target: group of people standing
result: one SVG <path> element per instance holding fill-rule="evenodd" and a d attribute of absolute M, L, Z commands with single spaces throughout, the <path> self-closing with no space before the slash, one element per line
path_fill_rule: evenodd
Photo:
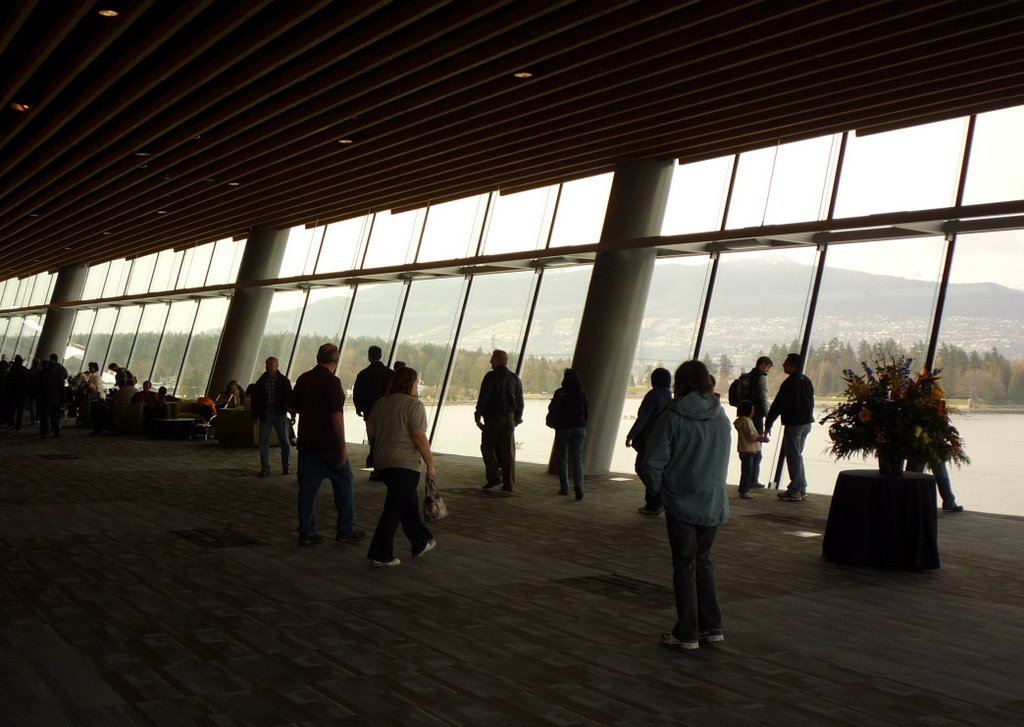
<path fill-rule="evenodd" d="M 54 437 L 59 436 L 62 414 L 66 401 L 68 373 L 60 363 L 56 354 L 52 354 L 45 360 L 33 359 L 30 367 L 25 367 L 23 357 L 16 354 L 11 362 L 0 360 L 0 425 L 5 425 L 12 431 L 22 431 L 26 410 L 29 415 L 29 421 L 33 426 L 38 422 L 41 436 L 45 438 L 52 432 Z"/>

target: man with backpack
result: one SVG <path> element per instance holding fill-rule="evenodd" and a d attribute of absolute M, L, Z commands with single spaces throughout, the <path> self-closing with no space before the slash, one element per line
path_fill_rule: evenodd
<path fill-rule="evenodd" d="M 645 505 L 639 508 L 638 513 L 658 516 L 663 510 L 660 495 L 650 489 L 651 475 L 643 464 L 643 458 L 649 434 L 655 422 L 665 408 L 672 400 L 672 375 L 668 370 L 660 367 L 653 370 L 650 377 L 651 387 L 641 402 L 635 422 L 627 434 L 625 442 L 626 447 L 631 447 L 637 451 L 635 470 L 645 488 Z"/>
<path fill-rule="evenodd" d="M 751 401 L 754 407 L 752 419 L 759 436 L 765 434 L 764 426 L 765 418 L 769 410 L 767 375 L 773 367 L 773 360 L 767 356 L 760 356 L 751 370 L 733 381 L 729 388 L 729 404 L 734 407 L 738 407 L 742 401 L 747 400 Z M 764 484 L 759 481 L 759 472 L 762 456 L 759 451 L 751 464 L 751 488 L 765 488 Z"/>

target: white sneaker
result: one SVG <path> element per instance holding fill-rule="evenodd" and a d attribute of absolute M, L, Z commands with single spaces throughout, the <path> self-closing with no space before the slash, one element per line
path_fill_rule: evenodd
<path fill-rule="evenodd" d="M 689 641 L 678 640 L 671 632 L 667 633 L 663 633 L 661 637 L 661 644 L 666 647 L 678 650 L 695 650 L 699 648 L 699 643 L 697 640 Z"/>
<path fill-rule="evenodd" d="M 436 539 L 430 539 L 423 549 L 412 557 L 417 558 L 422 557 L 436 547 L 437 543 Z"/>
<path fill-rule="evenodd" d="M 401 563 L 400 559 L 395 558 L 390 561 L 384 562 L 385 561 L 370 560 L 370 566 L 378 568 L 399 566 Z"/>

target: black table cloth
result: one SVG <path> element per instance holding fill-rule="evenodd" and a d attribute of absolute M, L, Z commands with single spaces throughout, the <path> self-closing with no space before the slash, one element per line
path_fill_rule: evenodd
<path fill-rule="evenodd" d="M 847 470 L 840 472 L 835 486 L 823 542 L 823 553 L 828 559 L 842 563 L 906 569 L 917 571 L 939 568 L 935 477 L 929 474 L 907 472 L 901 477 L 886 477 L 873 470 Z"/>

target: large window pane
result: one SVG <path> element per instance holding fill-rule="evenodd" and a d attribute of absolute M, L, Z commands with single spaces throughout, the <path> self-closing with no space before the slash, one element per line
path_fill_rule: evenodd
<path fill-rule="evenodd" d="M 308 296 L 295 354 L 287 370 L 289 378 L 294 381 L 300 374 L 313 368 L 316 364 L 316 352 L 320 345 L 329 342 L 340 344 L 342 329 L 352 297 L 352 288 L 345 286 L 309 290 Z"/>
<path fill-rule="evenodd" d="M 911 240 L 894 240 L 833 246 L 829 248 L 812 335 L 812 346 L 804 371 L 814 384 L 818 407 L 815 413 L 819 419 L 833 397 L 841 396 L 847 384 L 842 379 L 843 368 L 860 369 L 859 362 L 902 354 L 910 355 L 918 366 L 924 361 L 945 241 L 939 237 Z M 828 445 L 827 427 L 814 425 L 803 450 L 810 492 L 831 494 L 838 471 L 852 466 L 875 466 L 875 462 L 845 461 L 837 462 L 825 453 Z M 781 441 L 782 429 L 778 426 L 765 456 L 765 463 L 776 458 L 776 443 Z M 777 347 L 769 352 L 780 370 L 786 347 Z M 737 471 L 730 481 L 739 481 Z"/>
<path fill-rule="evenodd" d="M 168 303 L 155 303 L 144 306 L 142 316 L 139 324 L 137 336 L 129 358 L 128 365 L 130 369 L 140 381 L 151 379 L 156 356 L 162 332 L 165 325 L 168 313 Z"/>
<path fill-rule="evenodd" d="M 363 249 L 369 230 L 372 216 L 364 216 L 331 224 L 327 226 L 316 268 L 316 273 L 329 272 L 336 272 L 352 270 L 358 268 L 357 253 Z"/>
<path fill-rule="evenodd" d="M 306 290 L 290 290 L 288 291 L 275 291 L 258 355 L 253 364 L 253 378 L 258 377 L 265 369 L 266 358 L 273 357 L 278 359 L 280 371 L 288 371 L 292 351 L 303 307 L 305 303 Z"/>
<path fill-rule="evenodd" d="M 759 355 L 771 355 L 774 361 L 779 350 L 790 350 L 800 336 L 803 318 L 812 280 L 815 250 L 808 248 L 794 250 L 727 253 L 721 256 L 700 357 L 709 367 L 717 382 L 717 392 L 726 393 L 731 379 L 743 371 L 750 370 Z M 781 382 L 781 358 L 769 379 L 770 389 L 776 378 Z"/>
<path fill-rule="evenodd" d="M 28 367 L 33 359 L 38 355 L 35 349 L 35 344 L 42 326 L 45 316 L 37 315 L 30 315 L 25 318 L 23 325 L 20 339 L 18 345 L 18 352 L 22 354 Z"/>
<path fill-rule="evenodd" d="M 966 122 L 963 118 L 867 136 L 849 135 L 841 176 L 835 217 L 848 217 L 898 211 L 947 207 L 954 203 L 962 154 Z"/>
<path fill-rule="evenodd" d="M 553 392 L 560 384 L 565 368 L 571 364 L 592 269 L 589 265 L 580 267 L 545 270 L 521 369 L 524 391 L 527 396 L 524 424 L 516 430 L 517 447 L 522 461 L 548 462 L 554 433 L 544 425 L 548 400 Z"/>
<path fill-rule="evenodd" d="M 91 330 L 96 314 L 95 309 L 79 309 L 76 315 L 68 345 L 63 357 L 63 364 L 70 374 L 75 374 L 84 368 L 87 362 L 83 361 Z"/>
<path fill-rule="evenodd" d="M 108 362 L 106 357 L 117 315 L 117 308 L 112 307 L 100 309 L 97 313 L 85 355 L 86 363 L 94 361 L 99 364 L 101 371 L 105 370 Z"/>
<path fill-rule="evenodd" d="M 538 274 L 532 271 L 490 275 L 479 275 L 474 278 L 466 307 L 446 397 L 432 442 L 435 451 L 469 455 L 479 455 L 480 435 L 473 418 L 480 382 L 490 368 L 489 361 L 492 350 L 501 349 L 515 354 L 520 348 Z"/>
<path fill-rule="evenodd" d="M 152 292 L 171 290 L 175 288 L 181 267 L 184 254 L 180 251 L 164 250 L 158 254 L 150 288 Z"/>
<path fill-rule="evenodd" d="M 1024 105 L 1013 108 L 982 114 L 977 117 L 967 173 L 964 197 L 964 204 L 973 204 L 1024 199 L 1024 144 Z"/>
<path fill-rule="evenodd" d="M 230 299 L 222 297 L 204 299 L 200 303 L 177 389 L 177 396 L 185 398 L 194 398 L 206 394 L 208 389 L 215 393 L 226 388 L 227 382 L 210 382 L 211 369 L 217 350 Z"/>
<path fill-rule="evenodd" d="M 599 242 L 612 181 L 613 174 L 609 173 L 563 183 L 559 198 L 549 246 L 553 247 L 592 244 Z"/>
<path fill-rule="evenodd" d="M 10 322 L 8 318 L 0 318 L 0 353 L 7 354 L 6 343 L 6 335 Z"/>
<path fill-rule="evenodd" d="M 508 195 L 496 194 L 492 199 L 492 208 L 486 226 L 483 254 L 487 255 L 543 248 L 546 243 L 552 219 L 558 187 L 556 185 Z"/>
<path fill-rule="evenodd" d="M 89 268 L 87 275 L 86 283 L 84 287 L 81 300 L 85 301 L 97 299 L 101 297 L 107 273 L 109 269 L 109 262 L 94 265 Z"/>
<path fill-rule="evenodd" d="M 405 283 L 386 283 L 375 285 L 361 285 L 356 289 L 345 339 L 342 344 L 341 360 L 337 372 L 348 398 L 345 408 L 345 421 L 347 436 L 355 441 L 361 440 L 365 434 L 361 419 L 357 416 L 351 403 L 351 390 L 357 373 L 368 365 L 367 350 L 370 345 L 378 345 L 383 349 L 385 362 L 390 360 L 389 352 L 394 339 L 400 305 L 405 292 Z"/>
<path fill-rule="evenodd" d="M 488 195 L 484 194 L 477 196 L 429 206 L 423 236 L 417 260 L 421 262 L 462 258 L 475 254 L 487 207 Z"/>
<path fill-rule="evenodd" d="M 285 251 L 278 277 L 285 278 L 311 274 L 314 269 L 324 231 L 323 227 L 308 228 L 298 226 L 290 229 Z"/>
<path fill-rule="evenodd" d="M 425 216 L 424 208 L 395 214 L 389 211 L 380 212 L 375 215 L 363 267 L 372 268 L 402 265 L 412 260 L 415 254 Z"/>
<path fill-rule="evenodd" d="M 177 386 L 181 365 L 195 318 L 197 302 L 193 300 L 175 302 L 171 304 L 152 377 L 154 387 L 166 386 L 169 392 L 174 393 Z"/>
<path fill-rule="evenodd" d="M 110 262 L 102 294 L 103 298 L 117 297 L 123 295 L 125 291 L 131 266 L 130 261 L 123 259 L 118 259 Z"/>
<path fill-rule="evenodd" d="M 21 331 L 24 324 L 24 318 L 19 316 L 8 318 L 8 327 L 3 344 L 3 348 L 0 352 L 7 356 L 8 360 L 12 360 L 14 355 L 19 352 L 17 346 L 21 335 Z"/>
<path fill-rule="evenodd" d="M 452 346 L 455 327 L 467 280 L 463 278 L 438 279 L 412 282 L 400 329 L 394 358 L 417 370 L 419 377 L 419 396 L 427 406 L 429 421 L 433 421 L 433 414 L 440 394 L 444 373 Z"/>
<path fill-rule="evenodd" d="M 190 288 L 203 287 L 209 270 L 214 248 L 214 243 L 206 243 L 187 250 L 182 263 L 184 277 L 179 283 L 177 287 L 182 288 Z"/>
<path fill-rule="evenodd" d="M 235 241 L 231 239 L 224 239 L 216 242 L 211 260 L 208 274 L 205 282 L 207 286 L 232 283 L 236 282 L 238 270 L 245 247 L 245 241 Z"/>
<path fill-rule="evenodd" d="M 136 295 L 145 293 L 149 291 L 157 261 L 157 254 L 153 253 L 135 259 L 132 266 L 126 290 L 127 295 Z"/>
<path fill-rule="evenodd" d="M 734 159 L 730 156 L 677 166 L 674 170 L 668 203 L 661 231 L 661 235 L 675 235 L 718 230 L 721 226 L 722 216 Z"/>
<path fill-rule="evenodd" d="M 726 226 L 731 229 L 825 219 L 827 214 L 833 180 L 836 157 L 840 136 L 827 136 L 741 154 Z"/>
<path fill-rule="evenodd" d="M 660 366 L 673 370 L 680 363 L 691 358 L 694 348 L 695 334 L 701 310 L 710 264 L 709 257 L 705 255 L 656 261 L 636 353 L 633 373 L 641 395 L 646 392 L 650 371 Z"/>
<path fill-rule="evenodd" d="M 35 306 L 48 304 L 50 301 L 50 294 L 53 283 L 54 275 L 47 273 L 39 273 L 36 278 L 28 305 Z"/>
<path fill-rule="evenodd" d="M 127 367 L 131 351 L 142 313 L 142 306 L 126 306 L 121 308 L 114 327 L 113 334 L 108 353 L 108 360 Z M 137 376 L 143 375 L 133 369 L 133 373 Z"/>
<path fill-rule="evenodd" d="M 972 463 L 960 469 L 949 468 L 955 495 L 968 509 L 1024 515 L 1024 501 L 1011 495 L 1024 488 L 1024 476 L 1018 468 L 1007 467 L 1007 453 L 1015 450 L 1024 421 L 1024 338 L 1020 335 L 1024 309 L 1024 230 L 958 236 L 944 312 L 935 366 L 942 369 L 941 385 L 951 403 L 964 413 L 952 419 L 961 434 Z"/>

